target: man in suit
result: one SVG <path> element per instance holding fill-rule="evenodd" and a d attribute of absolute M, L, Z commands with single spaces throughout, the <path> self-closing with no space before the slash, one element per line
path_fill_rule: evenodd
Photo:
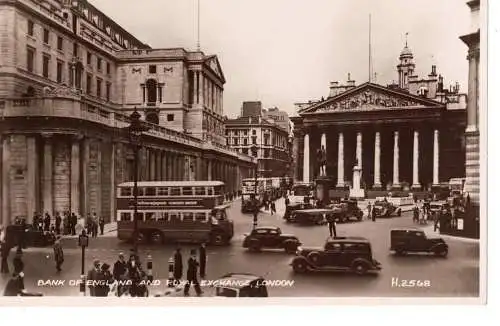
<path fill-rule="evenodd" d="M 199 250 L 199 257 L 200 265 L 199 263 L 200 272 L 200 276 L 203 280 L 205 278 L 206 274 L 206 262 L 207 258 L 206 251 L 205 243 L 201 243 Z"/>
<path fill-rule="evenodd" d="M 124 258 L 124 254 L 120 253 L 118 257 L 118 260 L 114 263 L 113 270 L 113 278 L 118 281 L 122 281 L 125 280 L 127 273 L 127 263 Z M 123 285 L 119 284 L 117 288 L 117 295 L 120 296 L 123 294 Z"/>
<path fill-rule="evenodd" d="M 90 295 L 91 296 L 96 296 L 96 284 L 93 284 L 93 281 L 99 281 L 100 277 L 100 267 L 101 265 L 99 260 L 95 259 L 93 263 L 93 268 L 88 272 L 87 277 L 88 284 Z"/>
<path fill-rule="evenodd" d="M 175 253 L 174 256 L 174 279 L 177 284 L 180 280 L 181 280 L 183 272 L 183 260 L 180 248 L 177 248 Z"/>
<path fill-rule="evenodd" d="M 53 246 L 54 253 L 54 257 L 56 264 L 56 268 L 57 272 L 60 272 L 61 270 L 61 265 L 63 264 L 64 260 L 64 255 L 62 247 L 60 241 L 60 236 L 58 236 Z"/>
<path fill-rule="evenodd" d="M 191 283 L 193 284 L 196 292 L 199 297 L 202 293 L 198 280 L 197 276 L 198 268 L 199 264 L 196 259 L 196 250 L 191 250 L 191 255 L 188 261 L 187 280 L 187 282 L 184 289 L 184 295 L 188 297 Z"/>

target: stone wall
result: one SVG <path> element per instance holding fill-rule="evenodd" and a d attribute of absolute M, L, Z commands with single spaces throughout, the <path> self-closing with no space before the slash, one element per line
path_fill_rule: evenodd
<path fill-rule="evenodd" d="M 69 141 L 65 139 L 53 142 L 53 195 L 53 211 L 62 213 L 70 209 L 71 165 L 71 149 Z"/>

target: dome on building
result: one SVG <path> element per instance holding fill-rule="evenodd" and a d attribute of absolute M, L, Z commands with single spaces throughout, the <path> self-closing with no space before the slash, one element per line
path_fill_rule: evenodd
<path fill-rule="evenodd" d="M 408 48 L 407 44 L 403 49 L 400 55 L 401 56 L 413 56 L 412 51 Z"/>

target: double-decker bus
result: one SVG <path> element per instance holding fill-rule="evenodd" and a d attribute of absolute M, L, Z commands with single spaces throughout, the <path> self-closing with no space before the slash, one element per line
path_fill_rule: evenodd
<path fill-rule="evenodd" d="M 272 180 L 269 178 L 257 178 L 257 193 L 255 193 L 255 178 L 246 178 L 242 180 L 242 206 L 241 211 L 244 213 L 249 212 L 253 212 L 255 204 L 252 200 L 253 196 L 258 202 L 261 206 L 265 198 L 265 197 L 269 195 L 272 189 Z"/>
<path fill-rule="evenodd" d="M 219 181 L 147 181 L 138 183 L 138 199 L 137 203 L 138 219 L 138 242 L 162 243 L 167 242 L 203 242 L 218 245 L 228 244 L 233 236 L 234 232 L 233 220 L 228 219 L 226 212 L 227 205 L 223 205 L 224 201 L 224 183 Z M 118 185 L 116 202 L 117 216 L 117 235 L 120 240 L 132 241 L 134 234 L 134 182 L 126 182 Z"/>

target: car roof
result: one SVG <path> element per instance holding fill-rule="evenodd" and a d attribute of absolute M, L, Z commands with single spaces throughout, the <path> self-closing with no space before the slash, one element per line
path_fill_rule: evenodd
<path fill-rule="evenodd" d="M 252 230 L 276 230 L 280 228 L 276 226 L 275 226 L 259 226 Z"/>
<path fill-rule="evenodd" d="M 422 232 L 424 231 L 418 228 L 413 227 L 409 227 L 407 228 L 395 228 L 391 229 L 391 232 L 398 231 L 405 231 L 403 232 L 412 231 L 422 231 Z"/>
<path fill-rule="evenodd" d="M 326 243 L 337 243 L 352 242 L 365 243 L 369 243 L 369 241 L 367 238 L 358 236 L 346 236 L 344 237 L 328 238 L 326 241 Z"/>
<path fill-rule="evenodd" d="M 222 281 L 227 281 L 232 283 L 231 287 L 229 288 L 239 289 L 245 286 L 247 285 L 236 281 L 246 281 L 250 282 L 258 280 L 262 280 L 265 279 L 261 276 L 259 276 L 249 273 L 237 272 L 235 273 L 229 273 L 222 276 L 217 280 Z M 236 282 L 231 282 L 231 281 L 235 281 Z"/>
<path fill-rule="evenodd" d="M 313 213 L 325 213 L 334 211 L 331 209 L 321 209 L 315 208 L 317 209 L 311 209 L 297 210 L 296 212 Z"/>

